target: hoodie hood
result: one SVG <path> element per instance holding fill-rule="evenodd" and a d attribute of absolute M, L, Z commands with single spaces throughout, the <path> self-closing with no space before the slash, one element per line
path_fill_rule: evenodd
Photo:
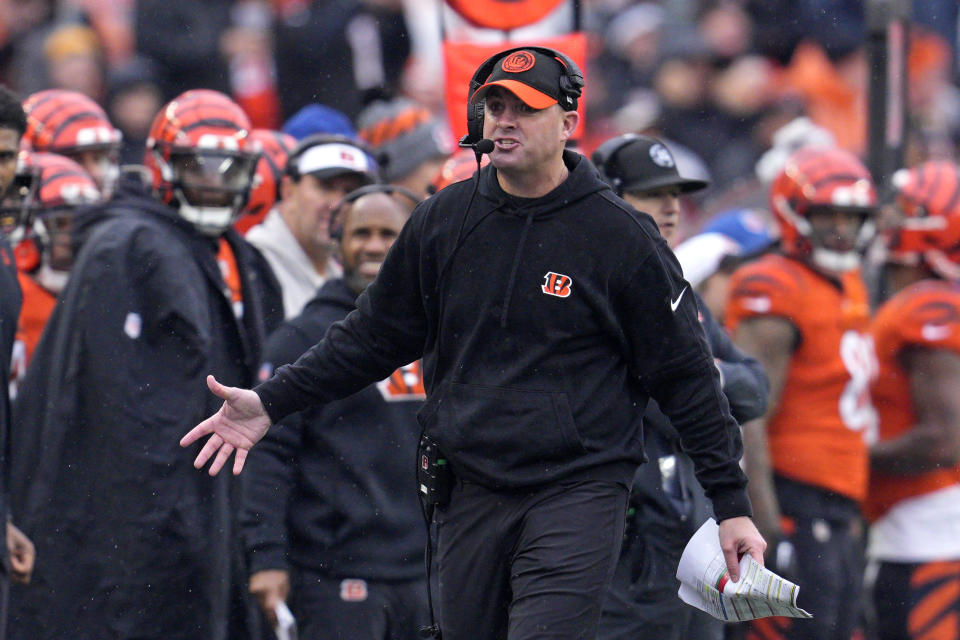
<path fill-rule="evenodd" d="M 321 286 L 316 295 L 306 306 L 303 313 L 306 314 L 310 311 L 316 311 L 322 307 L 337 307 L 342 309 L 345 315 L 356 308 L 356 304 L 357 294 L 348 286 L 343 278 L 337 278 L 329 280 Z"/>
<path fill-rule="evenodd" d="M 504 211 L 525 217 L 529 216 L 538 217 L 550 215 L 560 209 L 585 198 L 592 194 L 610 188 L 601 179 L 595 167 L 581 154 L 568 149 L 563 152 L 563 160 L 569 171 L 568 177 L 552 191 L 538 198 L 520 198 L 507 194 L 501 187 L 498 181 L 496 168 L 489 164 L 481 170 L 478 191 L 482 197 Z M 518 210 L 517 203 L 523 203 Z"/>
<path fill-rule="evenodd" d="M 147 214 L 159 217 L 183 229 L 192 231 L 192 226 L 180 217 L 174 209 L 158 201 L 154 198 L 150 189 L 140 181 L 121 179 L 114 194 L 108 201 L 78 208 L 73 217 L 73 245 L 74 255 L 78 255 L 81 248 L 99 223 L 118 216 Z"/>

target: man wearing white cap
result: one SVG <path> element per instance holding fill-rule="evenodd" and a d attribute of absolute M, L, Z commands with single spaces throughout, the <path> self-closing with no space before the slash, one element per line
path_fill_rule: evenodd
<path fill-rule="evenodd" d="M 318 135 L 305 138 L 290 155 L 281 185 L 281 200 L 277 208 L 268 215 L 262 224 L 251 229 L 246 238 L 265 256 L 281 286 L 285 319 L 296 317 L 325 281 L 342 275 L 342 269 L 332 256 L 333 245 L 328 234 L 330 213 L 345 195 L 357 188 L 377 181 L 377 170 L 373 160 L 358 143 L 341 136 Z"/>

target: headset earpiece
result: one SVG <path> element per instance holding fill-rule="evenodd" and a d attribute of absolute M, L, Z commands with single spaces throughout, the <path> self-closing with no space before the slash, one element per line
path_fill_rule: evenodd
<path fill-rule="evenodd" d="M 485 99 L 482 99 L 472 104 L 468 104 L 468 113 L 467 124 L 468 136 L 466 142 L 472 144 L 477 142 L 483 138 L 483 129 L 485 105 Z"/>

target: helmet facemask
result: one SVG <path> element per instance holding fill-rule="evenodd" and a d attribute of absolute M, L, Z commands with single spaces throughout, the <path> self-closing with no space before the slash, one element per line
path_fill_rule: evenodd
<path fill-rule="evenodd" d="M 817 267 L 835 273 L 850 271 L 859 267 L 862 257 L 875 235 L 874 210 L 870 208 L 852 207 L 835 207 L 815 205 L 808 208 L 805 221 L 809 232 L 807 236 L 812 246 L 810 259 Z"/>
<path fill-rule="evenodd" d="M 220 149 L 171 149 L 167 160 L 159 152 L 155 151 L 156 160 L 165 181 L 169 183 L 172 197 L 180 215 L 196 227 L 201 233 L 214 237 L 222 235 L 241 213 L 247 201 L 257 165 L 258 154 Z"/>

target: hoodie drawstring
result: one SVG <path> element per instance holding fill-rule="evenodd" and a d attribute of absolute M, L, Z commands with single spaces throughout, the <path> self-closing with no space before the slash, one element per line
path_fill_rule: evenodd
<path fill-rule="evenodd" d="M 506 293 L 503 305 L 500 321 L 501 328 L 505 328 L 506 324 L 508 311 L 514 288 L 520 261 L 526 238 L 533 221 L 534 215 L 532 210 L 527 216 L 515 253 L 512 265 Z"/>

